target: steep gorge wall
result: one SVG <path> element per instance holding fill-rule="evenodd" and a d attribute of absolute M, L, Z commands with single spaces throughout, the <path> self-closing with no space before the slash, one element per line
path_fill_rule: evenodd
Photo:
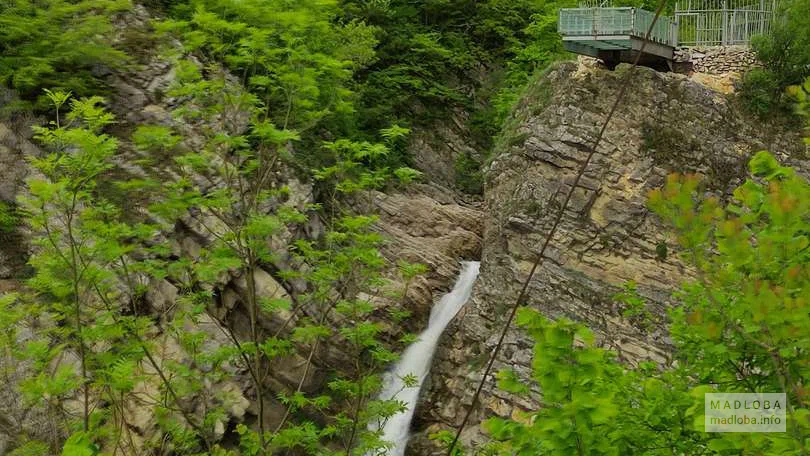
<path fill-rule="evenodd" d="M 620 359 L 631 364 L 644 360 L 668 364 L 671 342 L 662 327 L 642 330 L 625 318 L 612 297 L 626 281 L 634 281 L 656 315 L 663 315 L 674 302 L 670 294 L 691 274 L 674 253 L 661 255 L 659 245 L 674 249 L 674 239 L 645 205 L 648 191 L 661 187 L 670 171 L 695 172 L 705 176 L 708 191 L 723 196 L 743 181 L 747 161 L 757 150 L 768 149 L 787 160 L 790 155 L 800 156 L 801 142 L 797 136 L 746 117 L 729 98 L 681 75 L 637 68 L 626 96 L 577 188 L 547 252 L 545 261 L 529 285 L 528 304 L 552 318 L 568 317 L 591 326 L 601 344 L 616 351 Z M 497 153 L 486 172 L 482 268 L 471 299 L 446 332 L 434 361 L 428 388 L 424 392 L 416 424 L 424 431 L 411 442 L 412 454 L 431 454 L 426 434 L 459 425 L 506 318 L 557 211 L 608 112 L 628 66 L 621 66 L 614 72 L 569 62 L 557 66 L 531 86 L 509 121 Z M 467 443 L 483 441 L 477 424 L 490 415 L 507 416 L 538 403 L 497 391 L 494 379 L 489 378 L 463 439 Z M 513 368 L 529 383 L 533 344 L 523 332 L 512 328 L 494 368 Z"/>
<path fill-rule="evenodd" d="M 460 201 L 454 193 L 441 185 L 419 184 L 407 190 L 371 194 L 374 210 L 381 217 L 375 228 L 387 238 L 382 252 L 390 265 L 388 276 L 398 288 L 396 266 L 399 259 L 427 264 L 429 272 L 410 287 L 408 295 L 401 302 L 413 315 L 399 325 L 386 325 L 387 340 L 396 341 L 407 331 L 419 332 L 426 325 L 432 301 L 451 288 L 459 269 L 459 259 L 480 257 L 482 231 L 481 214 L 477 207 Z M 108 131 L 119 139 L 119 152 L 116 156 L 116 177 L 150 177 L 166 182 L 178 177 L 159 162 L 149 168 L 136 164 L 145 156 L 132 145 L 131 134 L 138 125 L 161 125 L 170 127 L 184 138 L 181 148 L 192 151 L 203 142 L 202 126 L 176 118 L 172 113 L 181 101 L 165 95 L 176 79 L 172 63 L 158 55 L 157 48 L 146 46 L 138 50 L 138 68 L 118 71 L 99 67 L 98 73 L 111 87 L 105 106 L 116 115 L 117 123 Z M 24 180 L 32 174 L 26 160 L 46 154 L 33 137 L 32 126 L 44 123 L 44 119 L 19 116 L 11 120 L 0 120 L 0 200 L 12 202 L 25 193 Z M 159 357 L 182 361 L 185 357 L 178 343 L 160 327 L 171 319 L 172 309 L 180 297 L 177 287 L 167 280 L 156 280 L 148 284 L 146 304 L 154 316 L 155 327 L 150 329 Z M 21 282 L 26 276 L 25 263 L 31 250 L 30 235 L 24 225 L 10 233 L 0 233 L 0 293 L 21 288 Z M 257 410 L 247 372 L 234 368 L 234 379 L 210 386 L 210 395 L 226 397 L 227 422 L 218 425 L 223 431 L 237 422 L 253 422 Z M 214 294 L 218 297 L 211 310 L 211 317 L 230 322 L 237 337 L 248 338 L 248 322 L 244 302 L 246 279 L 233 274 L 219 282 Z M 265 418 L 271 425 L 278 422 L 286 408 L 274 399 L 278 392 L 292 388 L 300 381 L 306 357 L 294 355 L 275 366 L 267 382 L 269 390 Z M 191 217 L 166 226 L 165 234 L 173 255 L 194 257 L 214 240 L 211 235 Z M 325 378 L 345 364 L 346 355 L 339 340 L 323 343 L 305 383 L 306 391 L 317 390 Z M 274 271 L 290 267 L 288 256 L 280 255 L 279 264 L 268 265 L 256 275 L 258 287 L 266 297 L 294 297 L 305 290 L 279 280 Z M 18 426 L 35 434 L 57 428 L 33 415 L 18 420 L 19 397 L 12 388 L 0 392 L 0 412 L 12 422 L 9 430 Z M 136 445 L 143 439 L 156 437 L 156 422 L 150 407 L 131 403 L 128 411 Z M 120 21 L 121 36 L 149 36 L 149 17 L 145 9 L 138 7 Z M 278 176 L 279 181 L 292 189 L 289 203 L 302 208 L 313 200 L 311 187 L 288 171 Z M 269 241 L 279 252 L 288 253 L 290 241 L 298 236 L 317 237 L 324 228 L 314 214 L 311 220 L 299 233 L 289 232 Z M 207 332 L 209 349 L 230 343 L 213 318 L 203 318 L 197 330 Z M 262 327 L 270 333 L 279 327 L 283 318 L 263 318 Z M 139 394 L 156 394 L 155 385 L 139 385 Z M 9 439 L 0 428 L 0 454 L 4 453 Z M 13 101 L 13 93 L 1 93 L 0 108 Z M 126 209 L 144 210 L 136 204 Z"/>
<path fill-rule="evenodd" d="M 555 68 L 530 89 L 510 122 L 494 161 L 488 166 L 484 205 L 466 202 L 445 187 L 453 185 L 453 162 L 460 153 L 474 153 L 459 125 L 445 127 L 446 134 L 415 133 L 411 147 L 419 149 L 416 160 L 432 181 L 406 190 L 370 195 L 381 220 L 376 228 L 388 239 L 382 251 L 393 267 L 397 259 L 426 263 L 431 272 L 412 287 L 406 302 L 414 316 L 401 327 L 388 327 L 392 340 L 406 330 L 416 332 L 425 326 L 431 303 L 452 286 L 458 271 L 458 260 L 482 258 L 481 274 L 472 300 L 452 324 L 441 343 L 415 424 L 425 431 L 459 423 L 510 306 L 558 207 L 616 94 L 623 67 L 615 73 L 565 63 Z M 690 272 L 673 257 L 659 258 L 657 245 L 673 245 L 665 230 L 645 207 L 646 191 L 660 186 L 669 171 L 690 170 L 706 174 L 710 190 L 723 194 L 740 182 L 748 156 L 762 148 L 789 153 L 800 147 L 793 137 L 783 136 L 780 129 L 763 126 L 741 114 L 726 97 L 680 75 L 662 74 L 640 67 L 626 100 L 580 185 L 551 246 L 549 257 L 531 284 L 530 303 L 553 317 L 566 316 L 588 323 L 604 342 L 632 364 L 646 358 L 666 364 L 670 344 L 662 330 L 641 331 L 621 316 L 611 297 L 626 280 L 633 280 L 659 313 L 672 304 L 671 292 Z M 172 125 L 187 138 L 187 147 L 195 147 L 197 131 L 169 114 L 177 101 L 163 96 L 174 77 L 170 63 L 150 54 L 137 72 L 106 74 L 114 87 L 108 104 L 121 122 L 116 128 L 122 140 L 123 160 L 135 152 L 127 137 L 137 123 Z M 31 138 L 30 119 L 0 123 L 0 198 L 11 202 L 23 187 L 25 157 L 42 153 Z M 505 415 L 537 404 L 496 391 L 490 379 L 466 441 L 481 439 L 475 424 L 491 414 Z M 244 329 L 244 278 L 229 277 L 220 286 L 217 313 L 220 318 L 231 318 Z M 528 378 L 532 346 L 519 330 L 512 330 L 496 367 L 512 366 Z M 27 249 L 24 230 L 13 234 L 17 240 L 0 242 L 0 279 L 12 279 L 22 271 Z M 193 253 L 211 241 L 201 229 L 189 223 L 168 234 L 177 252 Z M 245 399 L 253 394 L 244 378 L 216 388 L 234 392 L 230 420 L 249 420 L 256 409 Z M 150 286 L 149 302 L 157 316 L 172 306 L 178 291 L 165 280 Z M 301 358 L 294 358 L 273 372 L 271 389 L 275 392 L 298 381 Z M 340 348 L 333 348 L 318 354 L 313 378 L 321 377 L 341 361 Z M 269 270 L 260 272 L 260 285 L 269 294 L 296 294 L 295 288 L 278 282 Z M 294 199 L 302 204 L 310 201 L 309 186 L 289 176 L 281 176 L 293 187 Z M 147 410 L 135 409 L 139 432 L 146 435 L 154 428 Z M 413 444 L 412 454 L 428 454 L 422 432 Z M 270 423 L 283 411 L 277 403 L 268 409 Z M 146 16 L 128 19 L 128 26 L 145 26 Z M 225 344 L 211 323 L 212 342 Z M 137 174 L 144 171 L 127 167 L 128 171 Z M 319 230 L 315 220 L 310 235 Z M 266 321 L 268 329 L 278 322 Z"/>

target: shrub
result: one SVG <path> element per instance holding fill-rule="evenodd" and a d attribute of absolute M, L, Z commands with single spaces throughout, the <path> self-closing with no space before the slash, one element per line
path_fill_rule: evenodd
<path fill-rule="evenodd" d="M 756 68 L 749 71 L 744 75 L 740 89 L 740 93 L 744 101 L 746 106 L 752 113 L 762 117 L 772 113 L 779 103 L 780 86 L 778 82 L 771 71 L 759 68 Z"/>
<path fill-rule="evenodd" d="M 0 83 L 17 91 L 25 101 L 6 110 L 18 110 L 30 107 L 33 99 L 38 107 L 48 106 L 47 98 L 41 96 L 41 89 L 45 87 L 64 89 L 80 96 L 90 95 L 98 90 L 99 86 L 91 71 L 96 65 L 121 66 L 127 59 L 126 55 L 112 46 L 109 35 L 113 28 L 111 21 L 112 16 L 128 9 L 131 4 L 126 0 L 46 0 L 37 2 L 25 1 L 0 1 Z"/>
<path fill-rule="evenodd" d="M 457 187 L 464 192 L 471 194 L 483 194 L 483 174 L 481 170 L 482 164 L 479 160 L 474 157 L 469 153 L 464 153 L 456 159 L 455 166 L 455 182 Z"/>
<path fill-rule="evenodd" d="M 521 308 L 517 320 L 534 340 L 533 379 L 543 392 L 542 406 L 529 412 L 513 412 L 513 419 L 490 418 L 484 427 L 496 440 L 489 454 L 510 455 L 587 455 L 591 456 L 701 454 L 755 454 L 806 455 L 806 439 L 810 430 L 810 407 L 804 388 L 808 380 L 808 350 L 806 300 L 810 277 L 805 272 L 808 260 L 807 218 L 810 213 L 810 185 L 792 169 L 780 166 L 770 154 L 761 151 L 750 161 L 751 179 L 734 191 L 734 201 L 724 206 L 715 197 L 704 198 L 698 177 L 670 175 L 664 188 L 650 193 L 649 207 L 675 228 L 683 257 L 696 270 L 695 279 L 685 284 L 677 296 L 681 304 L 670 311 L 670 330 L 675 346 L 676 364 L 662 367 L 646 361 L 632 368 L 617 362 L 616 354 L 597 345 L 592 331 L 563 317 L 553 322 L 535 309 Z M 704 394 L 714 392 L 754 393 L 765 391 L 787 394 L 787 424 L 785 433 L 704 433 Z M 626 318 L 651 315 L 631 284 L 615 298 L 627 306 Z M 527 396 L 531 387 L 511 370 L 498 373 L 498 387 L 513 394 Z"/>
<path fill-rule="evenodd" d="M 790 101 L 784 96 L 786 87 L 802 83 L 804 79 L 810 75 L 810 17 L 807 13 L 810 9 L 810 0 L 784 0 L 780 5 L 769 33 L 752 39 L 752 47 L 765 68 L 752 70 L 745 76 L 741 92 L 754 113 L 761 115 L 769 114 L 781 109 L 786 109 Z"/>
<path fill-rule="evenodd" d="M 5 233 L 13 231 L 16 227 L 19 221 L 16 211 L 15 205 L 1 201 L 0 202 L 0 233 Z"/>

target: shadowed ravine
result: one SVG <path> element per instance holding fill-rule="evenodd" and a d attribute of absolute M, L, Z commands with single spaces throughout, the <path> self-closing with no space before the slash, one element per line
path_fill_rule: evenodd
<path fill-rule="evenodd" d="M 410 435 L 409 430 L 415 407 L 422 385 L 429 372 L 432 358 L 440 337 L 448 324 L 469 298 L 479 271 L 480 262 L 463 262 L 459 277 L 451 292 L 443 296 L 432 308 L 427 328 L 419 336 L 418 340 L 406 349 L 399 361 L 387 375 L 385 387 L 379 396 L 384 399 L 395 398 L 406 403 L 407 410 L 388 419 L 383 428 L 384 434 L 383 439 L 393 443 L 393 448 L 389 451 L 390 456 L 403 456 Z M 406 388 L 402 378 L 412 374 L 417 380 L 416 385 Z"/>

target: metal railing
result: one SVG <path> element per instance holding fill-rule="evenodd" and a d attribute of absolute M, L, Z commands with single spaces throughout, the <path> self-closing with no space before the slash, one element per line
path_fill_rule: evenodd
<path fill-rule="evenodd" d="M 654 17 L 654 13 L 642 9 L 629 7 L 617 7 L 615 8 L 565 8 L 560 10 L 558 29 L 559 33 L 564 36 L 592 36 L 597 39 L 601 36 L 633 36 L 643 39 Z M 664 16 L 660 16 L 651 33 L 650 40 L 655 42 L 674 47 L 677 42 L 677 28 L 671 18 Z"/>
<path fill-rule="evenodd" d="M 676 3 L 675 18 L 678 25 L 679 45 L 687 47 L 702 46 L 747 45 L 753 36 L 768 33 L 776 5 L 776 0 L 683 0 Z"/>

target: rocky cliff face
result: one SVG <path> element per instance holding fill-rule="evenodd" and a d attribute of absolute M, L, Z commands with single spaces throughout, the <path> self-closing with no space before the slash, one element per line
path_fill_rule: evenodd
<path fill-rule="evenodd" d="M 560 203 L 615 97 L 623 68 L 614 73 L 568 62 L 554 68 L 532 86 L 511 119 L 486 174 L 485 201 L 469 203 L 447 188 L 453 184 L 454 162 L 461 153 L 476 154 L 461 124 L 451 120 L 437 129 L 438 133 L 415 132 L 411 145 L 416 163 L 427 173 L 430 183 L 416 185 L 405 192 L 375 193 L 370 198 L 381 219 L 376 227 L 388 240 L 382 252 L 393 263 L 399 259 L 426 264 L 431 272 L 411 287 L 405 303 L 414 314 L 404 327 L 416 333 L 426 324 L 432 302 L 453 286 L 461 259 L 482 259 L 481 272 L 472 299 L 450 326 L 441 343 L 414 424 L 422 430 L 412 446 L 411 454 L 431 454 L 425 437 L 429 431 L 459 424 L 509 308 Z M 628 279 L 638 283 L 640 291 L 661 315 L 672 304 L 670 293 L 690 272 L 671 256 L 661 256 L 659 246 L 672 245 L 666 231 L 645 208 L 646 192 L 661 185 L 667 173 L 675 170 L 699 172 L 707 176 L 708 190 L 722 195 L 739 183 L 748 157 L 761 148 L 789 154 L 800 150 L 797 139 L 746 118 L 726 97 L 681 75 L 661 74 L 641 67 L 633 77 L 632 87 L 579 187 L 551 246 L 547 260 L 530 285 L 530 303 L 553 317 L 566 316 L 585 322 L 628 363 L 647 359 L 666 364 L 669 344 L 665 333 L 656 328 L 644 332 L 622 317 L 611 297 Z M 170 113 L 177 103 L 163 94 L 175 78 L 170 63 L 146 52 L 138 71 L 105 73 L 113 89 L 108 104 L 120 121 L 114 133 L 121 138 L 121 171 L 135 175 L 155 173 L 161 178 L 172 178 L 160 170 L 145 170 L 129 165 L 138 157 L 128 138 L 136 124 L 162 124 L 179 130 L 192 150 L 200 137 L 194 126 L 176 120 Z M 24 118 L 0 122 L 0 199 L 11 202 L 24 189 L 25 157 L 43 153 L 31 138 L 31 126 L 37 119 Z M 0 235 L 0 293 L 18 285 L 14 279 L 22 275 L 28 248 L 25 230 Z M 245 333 L 244 277 L 225 277 L 219 286 L 215 317 L 233 323 L 237 334 Z M 481 440 L 476 423 L 493 414 L 504 416 L 536 404 L 498 392 L 490 379 L 465 440 Z M 226 393 L 231 422 L 248 421 L 255 410 L 245 375 L 242 379 L 211 387 Z M 193 255 L 212 240 L 189 219 L 166 231 L 175 251 Z M 532 344 L 514 328 L 496 366 L 510 366 L 528 377 Z M 148 304 L 157 317 L 167 312 L 177 298 L 177 289 L 169 282 L 150 283 Z M 267 295 L 293 296 L 301 290 L 273 275 L 278 263 L 259 273 L 256 280 Z M 274 393 L 298 382 L 302 358 L 292 358 L 273 372 L 269 387 Z M 131 406 L 135 434 L 143 438 L 154 437 L 154 418 L 147 409 Z M 341 363 L 340 347 L 318 353 L 312 379 Z M 292 200 L 301 206 L 310 201 L 310 187 L 289 176 L 280 176 L 293 190 Z M 154 337 L 163 339 L 161 356 L 183 360 L 177 343 L 163 334 L 158 317 Z M 125 20 L 128 30 L 148 35 L 148 15 L 141 9 Z M 226 343 L 213 320 L 201 323 L 212 344 Z M 316 219 L 301 233 L 285 233 L 288 237 L 318 234 L 320 228 Z M 268 406 L 268 423 L 277 421 L 284 409 L 278 404 Z M 0 394 L 0 415 L 17 419 L 2 408 L 14 402 Z M 41 423 L 30 421 L 22 424 L 35 430 Z M 269 331 L 280 322 L 263 321 Z M 404 329 L 391 327 L 392 339 Z M 0 94 L 0 107 L 11 99 Z M 155 385 L 141 385 L 147 395 Z"/>
<path fill-rule="evenodd" d="M 724 196 L 742 181 L 750 155 L 764 148 L 784 155 L 799 154 L 801 141 L 774 126 L 765 126 L 746 117 L 730 99 L 682 75 L 661 73 L 638 67 L 626 96 L 578 187 L 547 252 L 546 259 L 530 283 L 528 303 L 552 318 L 567 317 L 588 324 L 604 345 L 617 351 L 621 360 L 634 364 L 644 359 L 667 364 L 670 341 L 661 328 L 640 329 L 622 316 L 613 296 L 627 281 L 633 281 L 658 315 L 674 303 L 670 295 L 680 282 L 690 277 L 690 271 L 671 254 L 663 254 L 665 245 L 671 253 L 674 244 L 665 227 L 646 209 L 646 193 L 662 185 L 668 172 L 697 172 L 705 176 L 708 191 Z M 413 454 L 431 454 L 424 435 L 460 423 L 508 313 L 563 199 L 615 99 L 626 65 L 614 72 L 566 62 L 553 68 L 530 88 L 509 121 L 497 153 L 486 172 L 482 268 L 472 299 L 446 331 L 436 356 L 428 388 L 424 391 L 417 424 L 424 431 L 411 443 Z M 477 424 L 489 415 L 510 416 L 517 409 L 536 406 L 536 402 L 519 399 L 498 391 L 490 378 L 464 438 L 467 443 L 482 440 Z M 509 366 L 529 381 L 532 343 L 519 329 L 511 329 L 496 364 L 496 369 Z"/>
<path fill-rule="evenodd" d="M 23 116 L 0 122 L 0 203 L 7 207 L 12 207 L 23 185 L 23 181 L 28 173 L 28 168 L 25 163 L 26 157 L 31 155 L 37 151 L 37 147 L 32 141 L 33 133 L 30 128 L 31 123 L 35 121 L 27 116 Z M 23 269 L 28 256 L 25 234 L 20 230 L 6 231 L 0 229 L 0 293 L 12 286 L 13 280 Z M 0 107 L 11 101 L 13 94 L 0 90 Z"/>
<path fill-rule="evenodd" d="M 482 216 L 477 205 L 462 202 L 455 193 L 439 184 L 416 184 L 406 192 L 374 193 L 371 199 L 380 219 L 376 229 L 388 239 L 382 250 L 391 265 L 390 279 L 396 281 L 396 263 L 399 259 L 426 264 L 430 272 L 411 286 L 404 302 L 413 315 L 402 325 L 387 328 L 392 341 L 407 331 L 418 332 L 426 325 L 432 301 L 451 288 L 459 269 L 459 260 L 478 258 L 481 252 Z M 111 87 L 105 106 L 116 115 L 117 123 L 111 132 L 120 140 L 116 177 L 151 177 L 163 180 L 175 178 L 169 167 L 145 167 L 135 164 L 144 158 L 131 142 L 131 134 L 138 125 L 162 125 L 171 127 L 184 137 L 183 147 L 191 151 L 202 142 L 202 126 L 182 121 L 171 114 L 180 101 L 164 95 L 176 79 L 172 64 L 147 45 L 140 49 L 137 71 L 113 71 L 99 67 L 98 72 Z M 19 117 L 0 121 L 0 200 L 11 203 L 26 191 L 24 181 L 31 173 L 26 159 L 45 154 L 33 138 L 32 126 L 43 123 L 42 119 Z M 248 338 L 248 321 L 243 302 L 246 288 L 246 278 L 234 275 L 223 278 L 214 293 L 218 298 L 209 318 L 204 318 L 195 329 L 206 332 L 210 349 L 230 343 L 216 321 L 228 321 L 237 336 Z M 149 284 L 145 303 L 156 318 L 150 334 L 157 343 L 156 352 L 161 361 L 168 359 L 183 362 L 187 357 L 176 340 L 161 327 L 172 319 L 171 313 L 179 294 L 174 284 L 162 279 Z M 25 227 L 21 226 L 11 233 L 0 232 L 0 293 L 20 288 L 31 247 Z M 235 380 L 209 386 L 211 396 L 220 397 L 230 416 L 217 427 L 223 431 L 232 424 L 255 419 L 256 406 L 247 399 L 254 396 L 246 373 L 236 370 Z M 25 413 L 15 390 L 0 391 L 0 416 L 0 445 L 1 455 L 8 441 L 3 429 L 23 429 L 32 435 L 53 433 L 44 417 Z M 272 399 L 278 392 L 295 387 L 300 379 L 306 355 L 292 357 L 273 370 L 267 382 L 269 390 L 265 418 L 270 425 L 278 422 L 287 408 Z M 165 229 L 174 254 L 194 257 L 214 239 L 205 229 L 191 217 Z M 278 278 L 276 272 L 291 266 L 282 254 L 278 264 L 269 265 L 255 276 L 258 287 L 268 297 L 293 297 L 305 291 Z M 307 390 L 315 389 L 328 372 L 339 368 L 346 358 L 338 342 L 326 342 L 316 357 L 305 386 Z M 144 439 L 156 438 L 157 426 L 150 407 L 136 404 L 134 400 L 126 410 L 136 449 Z M 136 8 L 133 13 L 121 18 L 121 38 L 149 35 L 149 16 L 144 8 Z M 289 173 L 278 178 L 291 188 L 290 203 L 301 207 L 311 202 L 312 189 Z M 291 239 L 301 236 L 317 236 L 323 229 L 318 219 L 314 217 L 299 233 L 287 232 L 279 239 L 271 240 L 280 252 L 286 252 Z M 441 161 L 447 165 L 435 181 L 452 186 L 453 157 L 446 157 Z M 136 394 L 154 395 L 159 385 L 144 383 L 137 386 Z M 262 320 L 262 327 L 273 332 L 284 318 Z M 0 108 L 14 100 L 12 93 L 1 93 Z M 458 137 L 452 135 L 443 145 L 459 142 Z M 54 433 L 51 438 L 58 440 L 60 436 Z"/>

